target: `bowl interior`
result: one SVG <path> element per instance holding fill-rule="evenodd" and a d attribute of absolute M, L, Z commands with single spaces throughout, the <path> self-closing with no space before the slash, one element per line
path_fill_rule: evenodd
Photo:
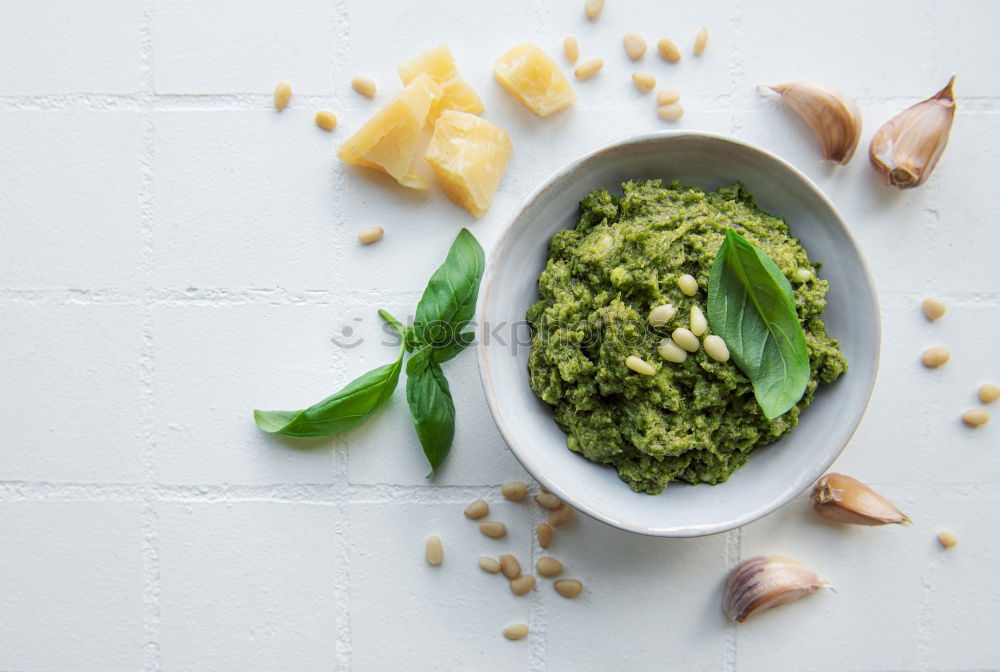
<path fill-rule="evenodd" d="M 810 485 L 837 457 L 852 435 L 866 408 L 877 369 L 880 341 L 879 312 L 873 282 L 857 247 L 832 204 L 805 176 L 772 154 L 730 139 L 701 133 L 669 132 L 638 137 L 599 149 L 554 174 L 533 193 L 494 248 L 487 266 L 480 303 L 482 324 L 477 353 L 488 403 L 501 433 L 519 461 L 540 482 L 581 511 L 613 525 L 640 533 L 665 536 L 696 536 L 724 531 L 747 523 L 781 506 Z M 575 225 L 579 199 L 599 187 L 613 189 L 629 179 L 674 179 L 709 190 L 742 179 L 765 210 L 785 217 L 794 236 L 799 238 L 813 261 L 823 261 L 821 276 L 831 281 L 825 320 L 830 335 L 839 340 L 850 369 L 834 384 L 821 386 L 812 405 L 801 416 L 799 426 L 786 439 L 756 451 L 748 463 L 723 484 L 717 486 L 673 484 L 657 497 L 634 492 L 608 467 L 595 464 L 567 449 L 563 432 L 555 425 L 549 407 L 532 393 L 528 380 L 527 359 L 530 346 L 524 311 L 537 299 L 537 278 L 545 264 L 548 241 L 557 231 Z"/>

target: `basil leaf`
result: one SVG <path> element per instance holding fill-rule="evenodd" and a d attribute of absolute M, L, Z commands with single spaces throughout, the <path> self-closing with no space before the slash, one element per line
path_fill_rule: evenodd
<path fill-rule="evenodd" d="M 337 393 L 301 411 L 254 411 L 254 417 L 258 427 L 265 432 L 289 436 L 308 437 L 327 436 L 343 432 L 365 421 L 377 412 L 389 398 L 397 386 L 403 360 L 403 348 L 396 361 L 368 372 L 351 382 Z"/>
<path fill-rule="evenodd" d="M 442 363 L 455 357 L 463 350 L 475 340 L 475 332 L 466 332 L 458 334 L 446 344 L 434 347 L 432 355 L 435 362 Z"/>
<path fill-rule="evenodd" d="M 484 253 L 476 238 L 464 227 L 454 241 L 444 262 L 431 277 L 416 309 L 413 329 L 415 338 L 423 344 L 440 343 L 458 334 L 474 315 L 480 282 L 485 264 Z"/>
<path fill-rule="evenodd" d="M 401 322 L 386 311 L 380 308 L 378 314 L 396 333 L 400 337 L 407 352 L 412 352 L 413 348 L 413 331 L 412 327 L 408 326 Z"/>
<path fill-rule="evenodd" d="M 406 368 L 407 377 L 417 375 L 427 367 L 430 362 L 434 348 L 431 346 L 423 346 L 407 361 Z"/>
<path fill-rule="evenodd" d="M 428 478 L 434 475 L 435 471 L 449 453 L 454 436 L 455 424 L 455 410 L 447 381 L 439 364 L 433 361 L 427 361 L 425 366 L 419 366 L 412 376 L 408 372 L 406 392 L 413 423 L 424 452 L 431 468 Z"/>
<path fill-rule="evenodd" d="M 771 420 L 785 413 L 803 397 L 810 375 L 810 366 L 804 333 L 796 311 L 792 287 L 778 267 L 764 252 L 732 230 L 728 230 L 724 241 L 713 263 L 708 284 L 708 317 L 712 331 L 724 339 L 734 362 L 752 382 L 755 395 L 766 418 Z"/>

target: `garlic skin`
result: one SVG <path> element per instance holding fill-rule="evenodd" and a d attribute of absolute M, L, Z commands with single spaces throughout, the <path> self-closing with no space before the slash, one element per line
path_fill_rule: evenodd
<path fill-rule="evenodd" d="M 844 166 L 852 159 L 859 142 L 862 129 L 862 121 L 860 109 L 854 100 L 842 92 L 826 85 L 808 82 L 792 82 L 769 87 L 775 92 L 803 119 L 807 122 L 820 143 L 824 161 L 834 161 Z"/>
<path fill-rule="evenodd" d="M 842 474 L 828 473 L 819 480 L 813 490 L 811 498 L 814 510 L 820 515 L 832 522 L 872 526 L 890 524 L 909 525 L 912 521 L 886 499 L 858 480 Z"/>
<path fill-rule="evenodd" d="M 793 559 L 780 556 L 757 556 L 744 561 L 735 567 L 730 574 L 724 590 L 723 611 L 731 619 L 739 623 L 760 612 L 791 602 L 828 586 L 815 572 Z"/>
<path fill-rule="evenodd" d="M 947 145 L 956 109 L 953 89 L 955 75 L 947 85 L 932 97 L 912 106 L 891 119 L 876 132 L 869 147 L 870 162 L 885 184 L 901 189 L 917 187 L 927 180 L 936 166 Z"/>

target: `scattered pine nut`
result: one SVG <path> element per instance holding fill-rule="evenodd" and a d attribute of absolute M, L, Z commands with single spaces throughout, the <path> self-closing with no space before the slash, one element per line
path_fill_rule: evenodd
<path fill-rule="evenodd" d="M 489 514 L 489 508 L 488 503 L 481 499 L 477 499 L 467 506 L 464 512 L 465 516 L 471 519 L 476 519 L 484 517 Z"/>
<path fill-rule="evenodd" d="M 274 105 L 276 109 L 280 111 L 286 108 L 292 95 L 292 88 L 290 83 L 286 81 L 281 81 L 276 86 L 274 92 Z"/>
<path fill-rule="evenodd" d="M 660 357 L 667 361 L 675 363 L 682 363 L 687 359 L 688 353 L 670 338 L 664 338 L 658 346 L 657 351 Z"/>
<path fill-rule="evenodd" d="M 501 564 L 494 558 L 487 556 L 481 556 L 478 561 L 479 567 L 488 572 L 493 574 L 501 572 Z"/>
<path fill-rule="evenodd" d="M 921 357 L 922 363 L 929 368 L 935 368 L 941 366 L 949 361 L 950 357 L 950 352 L 945 346 L 933 346 L 924 352 Z"/>
<path fill-rule="evenodd" d="M 357 75 L 353 77 L 351 84 L 354 89 L 359 93 L 369 98 L 374 98 L 376 94 L 376 83 L 372 77 L 365 75 Z"/>
<path fill-rule="evenodd" d="M 644 360 L 634 355 L 629 355 L 625 361 L 625 365 L 631 370 L 639 374 L 650 376 L 655 375 L 657 369 Z"/>
<path fill-rule="evenodd" d="M 573 579 L 561 579 L 554 582 L 553 586 L 556 591 L 557 592 L 564 597 L 571 599 L 575 598 L 580 595 L 583 589 L 583 585 L 579 580 Z"/>
<path fill-rule="evenodd" d="M 643 57 L 647 50 L 647 42 L 642 36 L 634 32 L 627 32 L 623 38 L 623 46 L 629 58 L 633 61 L 637 61 Z"/>
<path fill-rule="evenodd" d="M 540 484 L 539 485 L 539 489 L 542 494 L 550 494 L 550 492 L 544 485 Z"/>
<path fill-rule="evenodd" d="M 384 236 L 384 229 L 378 225 L 374 227 L 369 227 L 361 230 L 358 234 L 359 241 L 363 244 L 368 245 L 378 241 Z"/>
<path fill-rule="evenodd" d="M 705 337 L 702 344 L 706 353 L 713 359 L 720 362 L 725 362 L 729 360 L 730 354 L 728 347 L 723 339 L 717 335 L 712 334 Z"/>
<path fill-rule="evenodd" d="M 439 566 L 443 560 L 443 548 L 442 543 L 439 537 L 432 535 L 427 539 L 425 549 L 425 554 L 427 562 L 433 566 Z"/>
<path fill-rule="evenodd" d="M 331 111 L 325 110 L 316 111 L 315 118 L 315 122 L 317 126 L 327 131 L 333 131 L 337 123 L 337 118 Z"/>
<path fill-rule="evenodd" d="M 581 64 L 575 69 L 574 73 L 577 79 L 583 81 L 590 79 L 598 73 L 603 66 L 603 59 L 597 58 L 593 58 Z"/>
<path fill-rule="evenodd" d="M 704 314 L 697 305 L 693 305 L 690 310 L 689 329 L 695 336 L 700 337 L 708 330 L 708 323 Z"/>
<path fill-rule="evenodd" d="M 514 641 L 522 639 L 529 634 L 529 629 L 527 625 L 519 623 L 520 624 L 513 624 L 505 628 L 503 632 L 504 637 L 510 640 Z"/>
<path fill-rule="evenodd" d="M 680 327 L 674 330 L 671 335 L 671 339 L 679 346 L 690 353 L 697 352 L 700 347 L 699 339 L 688 329 Z"/>
<path fill-rule="evenodd" d="M 961 416 L 964 423 L 970 426 L 975 427 L 981 426 L 987 424 L 990 419 L 989 413 L 984 409 L 970 409 Z"/>
<path fill-rule="evenodd" d="M 929 297 L 924 299 L 922 305 L 923 311 L 928 320 L 934 321 L 942 317 L 946 312 L 946 305 L 940 299 Z"/>
<path fill-rule="evenodd" d="M 939 542 L 944 548 L 949 549 L 955 547 L 958 543 L 957 537 L 953 532 L 946 530 L 942 530 L 937 537 Z"/>
<path fill-rule="evenodd" d="M 651 310 L 647 318 L 649 325 L 655 328 L 664 326 L 675 316 L 677 308 L 670 304 L 664 304 L 655 307 Z"/>
<path fill-rule="evenodd" d="M 528 490 L 527 485 L 519 481 L 512 481 L 504 484 L 501 488 L 501 492 L 505 499 L 512 501 L 521 501 L 527 496 Z"/>
<path fill-rule="evenodd" d="M 1000 386 L 993 384 L 983 384 L 978 391 L 978 397 L 982 403 L 991 403 L 1000 398 Z"/>
<path fill-rule="evenodd" d="M 658 106 L 663 106 L 672 104 L 678 102 L 680 99 L 680 93 L 672 89 L 668 89 L 659 92 L 657 95 L 657 102 Z"/>
<path fill-rule="evenodd" d="M 579 57 L 579 45 L 576 37 L 571 35 L 564 38 L 563 43 L 563 48 L 565 56 L 570 63 L 576 63 Z"/>
<path fill-rule="evenodd" d="M 548 524 L 553 527 L 560 527 L 565 525 L 572 521 L 574 515 L 574 511 L 572 507 L 565 503 L 563 503 L 558 509 L 551 511 L 548 517 Z"/>
<path fill-rule="evenodd" d="M 492 521 L 484 521 L 479 524 L 479 529 L 483 535 L 493 538 L 500 538 L 506 535 L 506 527 L 503 523 Z"/>
<path fill-rule="evenodd" d="M 520 575 L 510 581 L 510 588 L 512 593 L 519 596 L 525 595 L 533 589 L 536 583 L 536 577 L 532 575 Z"/>
<path fill-rule="evenodd" d="M 795 279 L 797 283 L 803 284 L 813 279 L 813 274 L 811 270 L 802 268 L 796 270 L 795 275 Z"/>
<path fill-rule="evenodd" d="M 557 509 L 562 505 L 562 501 L 557 497 L 555 495 L 543 493 L 534 497 L 536 503 L 546 509 L 551 510 Z"/>
<path fill-rule="evenodd" d="M 499 559 L 500 568 L 506 578 L 513 579 L 521 575 L 521 568 L 519 563 L 515 556 L 508 554 L 502 554 Z"/>
<path fill-rule="evenodd" d="M 584 6 L 585 14 L 589 20 L 596 20 L 602 11 L 604 4 L 604 0 L 585 0 Z"/>
<path fill-rule="evenodd" d="M 698 290 L 698 284 L 696 279 L 690 274 L 684 274 L 679 277 L 677 282 L 678 286 L 683 293 L 688 296 L 694 296 Z"/>
<path fill-rule="evenodd" d="M 645 93 L 651 91 L 656 85 L 656 80 L 654 76 L 646 73 L 635 73 L 631 76 L 635 85 L 640 91 Z"/>
<path fill-rule="evenodd" d="M 554 558 L 545 556 L 547 557 L 540 557 L 536 563 L 536 570 L 538 574 L 544 577 L 553 577 L 562 573 L 564 568 L 561 562 Z"/>
<path fill-rule="evenodd" d="M 538 525 L 536 531 L 540 547 L 543 548 L 548 548 L 552 540 L 554 531 L 552 526 L 543 522 Z"/>
<path fill-rule="evenodd" d="M 696 55 L 699 55 L 703 53 L 707 45 L 708 37 L 708 32 L 706 27 L 702 27 L 697 34 L 694 44 L 693 50 Z"/>
<path fill-rule="evenodd" d="M 681 53 L 673 42 L 667 38 L 662 38 L 657 44 L 659 55 L 665 60 L 672 63 L 675 63 L 682 59 Z"/>
<path fill-rule="evenodd" d="M 657 113 L 661 120 L 672 122 L 678 121 L 683 115 L 684 111 L 682 105 L 675 103 L 659 107 Z"/>

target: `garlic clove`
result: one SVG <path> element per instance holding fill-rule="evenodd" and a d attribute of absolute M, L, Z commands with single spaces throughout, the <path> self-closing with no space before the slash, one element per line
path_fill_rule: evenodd
<path fill-rule="evenodd" d="M 852 158 L 859 142 L 862 128 L 861 112 L 856 102 L 841 91 L 825 85 L 807 82 L 793 82 L 770 87 L 775 92 L 801 117 L 807 122 L 820 143 L 824 161 L 833 161 L 846 165 Z"/>
<path fill-rule="evenodd" d="M 861 525 L 910 524 L 911 520 L 886 499 L 858 480 L 842 474 L 830 473 L 822 477 L 817 483 L 812 492 L 813 507 L 818 514 L 834 522 Z"/>
<path fill-rule="evenodd" d="M 723 601 L 723 611 L 729 618 L 740 623 L 757 613 L 791 602 L 828 586 L 815 572 L 793 559 L 780 556 L 758 556 L 744 561 L 735 567 L 730 574 L 725 587 Z"/>
<path fill-rule="evenodd" d="M 953 89 L 955 75 L 947 85 L 935 95 L 910 107 L 891 119 L 876 132 L 869 147 L 870 162 L 885 183 L 901 189 L 911 188 L 923 184 L 934 170 L 947 145 L 956 109 Z"/>

